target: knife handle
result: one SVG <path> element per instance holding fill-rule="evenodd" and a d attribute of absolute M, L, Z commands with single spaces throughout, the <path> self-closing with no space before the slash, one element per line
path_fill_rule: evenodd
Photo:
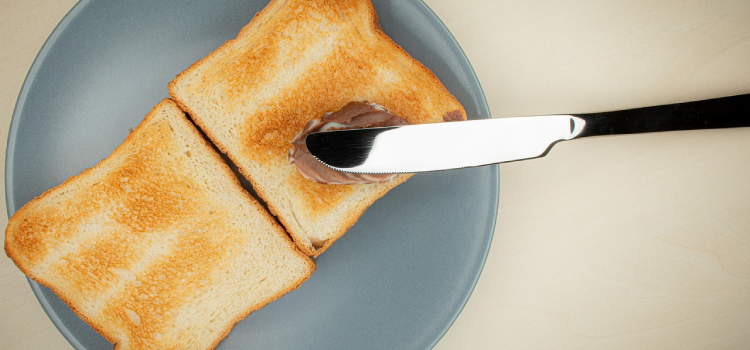
<path fill-rule="evenodd" d="M 750 94 L 691 102 L 648 107 L 627 110 L 573 115 L 586 121 L 585 127 L 576 138 L 594 136 L 644 133 L 670 131 L 742 127 L 750 127 Z"/>

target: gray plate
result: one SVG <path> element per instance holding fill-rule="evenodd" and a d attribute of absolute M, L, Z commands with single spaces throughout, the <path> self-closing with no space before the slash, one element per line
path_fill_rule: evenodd
<path fill-rule="evenodd" d="M 417 175 L 376 202 L 347 234 L 317 260 L 318 270 L 304 286 L 242 320 L 218 349 L 423 349 L 432 347 L 448 329 L 467 300 L 479 276 L 489 248 L 496 216 L 499 174 L 496 165 L 479 168 Z M 38 55 L 21 90 L 11 124 L 6 157 L 6 198 L 9 215 L 37 195 L 105 158 L 156 103 L 167 95 L 166 84 L 178 73 L 235 35 L 268 1 L 155 1 L 139 0 L 117 1 L 92 0 L 79 3 L 58 25 Z M 463 52 L 439 19 L 419 0 L 375 0 L 375 5 L 385 32 L 432 70 L 462 103 L 472 119 L 489 118 L 489 110 L 478 82 Z M 33 290 L 52 321 L 76 349 L 111 349 L 111 345 L 82 321 L 48 289 L 30 281 Z"/>

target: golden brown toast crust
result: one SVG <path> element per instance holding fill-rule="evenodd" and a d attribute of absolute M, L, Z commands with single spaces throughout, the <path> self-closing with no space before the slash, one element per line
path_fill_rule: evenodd
<path fill-rule="evenodd" d="M 315 264 L 298 249 L 272 217 L 244 190 L 229 168 L 171 100 L 163 100 L 108 158 L 37 197 L 22 207 L 12 216 L 6 229 L 5 252 L 27 276 L 54 291 L 80 317 L 119 349 L 182 348 L 181 338 L 204 337 L 196 341 L 200 348 L 213 348 L 228 334 L 233 326 L 252 312 L 301 285 L 314 272 Z M 234 288 L 232 297 L 222 302 L 237 308 L 224 311 L 227 319 L 218 318 L 215 325 L 208 318 L 191 317 L 189 312 L 205 312 L 200 306 L 223 294 L 215 288 Z M 293 272 L 290 282 L 263 282 L 277 277 L 283 279 L 286 272 L 266 267 L 262 262 L 266 259 Z M 252 288 L 267 288 L 255 299 L 249 293 Z M 244 281 L 261 281 L 247 286 L 233 286 Z M 233 276 L 237 268 L 244 269 L 245 275 Z"/>
<path fill-rule="evenodd" d="M 410 56 L 381 31 L 374 8 L 369 0 L 310 1 L 306 0 L 274 0 L 231 40 L 177 76 L 169 85 L 169 93 L 218 147 L 229 156 L 282 223 L 300 248 L 308 254 L 317 256 L 348 230 L 374 201 L 409 177 L 404 174 L 385 184 L 369 185 L 324 185 L 304 179 L 286 159 L 294 135 L 310 120 L 339 109 L 349 102 L 366 100 L 380 104 L 411 123 L 442 122 L 445 115 L 456 112 L 465 120 L 464 109 L 439 81 L 432 72 Z"/>

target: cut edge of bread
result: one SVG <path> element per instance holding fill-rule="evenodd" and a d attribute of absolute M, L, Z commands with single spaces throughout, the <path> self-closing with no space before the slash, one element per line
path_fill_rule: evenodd
<path fill-rule="evenodd" d="M 343 220 L 339 221 L 340 227 L 336 232 L 325 239 L 322 244 L 312 241 L 309 235 L 301 235 L 297 232 L 306 232 L 305 228 L 301 227 L 294 219 L 294 212 L 285 207 L 278 209 L 269 205 L 269 209 L 286 228 L 288 232 L 301 251 L 313 257 L 317 257 L 331 247 L 336 241 L 342 237 L 358 222 L 360 218 L 371 205 L 390 191 L 410 178 L 414 174 L 403 174 L 395 177 L 388 182 L 379 184 L 380 186 L 374 187 L 378 191 L 368 191 L 367 202 L 359 202 L 348 210 L 349 215 Z M 263 190 L 256 189 L 260 194 Z M 265 198 L 265 194 L 260 196 Z"/>

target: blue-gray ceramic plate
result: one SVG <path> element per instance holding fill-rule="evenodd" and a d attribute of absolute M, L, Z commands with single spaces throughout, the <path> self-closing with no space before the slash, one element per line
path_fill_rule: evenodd
<path fill-rule="evenodd" d="M 426 349 L 434 346 L 456 318 L 469 297 L 481 271 L 490 244 L 496 217 L 499 175 L 496 165 L 479 168 L 420 174 L 395 189 L 374 204 L 344 237 L 317 260 L 318 270 L 302 287 L 240 321 L 218 349 Z M 9 215 L 37 195 L 108 156 L 154 105 L 167 95 L 167 83 L 177 74 L 233 36 L 268 2 L 263 0 L 161 1 L 133 0 L 118 1 L 90 0 L 78 3 L 52 33 L 36 59 L 21 90 L 11 124 L 6 157 L 6 198 Z M 395 41 L 434 72 L 465 107 L 471 119 L 489 118 L 489 111 L 479 84 L 462 50 L 439 19 L 420 0 L 374 0 L 382 27 Z M 111 345 L 74 314 L 52 291 L 31 281 L 32 288 L 51 320 L 76 349 L 111 349 Z"/>

